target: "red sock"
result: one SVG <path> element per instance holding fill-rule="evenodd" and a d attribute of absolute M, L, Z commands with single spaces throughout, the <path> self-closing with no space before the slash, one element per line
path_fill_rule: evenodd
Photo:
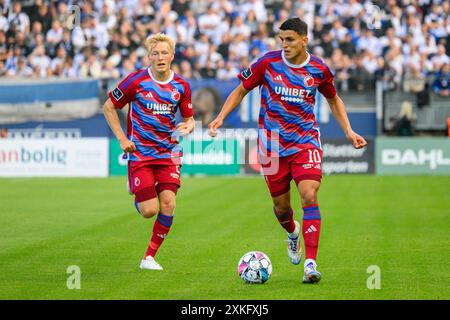
<path fill-rule="evenodd" d="M 275 208 L 274 207 L 274 212 L 280 224 L 287 232 L 291 233 L 295 231 L 295 225 L 293 217 L 293 212 L 291 208 L 286 212 L 284 213 L 280 213 L 275 210 Z"/>
<path fill-rule="evenodd" d="M 170 229 L 173 220 L 173 216 L 167 216 L 159 213 L 155 222 L 153 226 L 152 236 L 148 247 L 144 257 L 145 259 L 149 255 L 154 258 L 159 248 L 166 237 Z"/>
<path fill-rule="evenodd" d="M 304 214 L 303 216 L 302 231 L 304 240 L 305 248 L 305 259 L 312 259 L 316 260 L 318 248 L 320 234 L 321 222 L 321 217 L 319 207 L 317 203 L 316 204 L 303 207 Z"/>

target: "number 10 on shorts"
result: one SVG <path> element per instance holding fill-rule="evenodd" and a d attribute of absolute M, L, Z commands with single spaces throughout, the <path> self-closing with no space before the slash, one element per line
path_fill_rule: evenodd
<path fill-rule="evenodd" d="M 320 151 L 317 149 L 308 149 L 309 157 L 309 163 L 321 163 L 321 158 Z"/>

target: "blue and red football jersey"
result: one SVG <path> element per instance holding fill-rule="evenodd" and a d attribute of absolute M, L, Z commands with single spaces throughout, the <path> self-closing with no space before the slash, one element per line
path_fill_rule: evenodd
<path fill-rule="evenodd" d="M 182 151 L 177 138 L 174 134 L 176 129 L 176 111 L 180 110 L 182 117 L 187 118 L 194 116 L 191 101 L 191 91 L 188 82 L 172 71 L 170 79 L 162 83 L 154 79 L 149 68 L 133 72 L 120 82 L 116 88 L 109 92 L 110 99 L 116 108 L 120 109 L 129 103 L 129 109 L 127 119 L 127 138 L 135 143 L 137 151 L 128 154 L 128 159 L 132 161 L 154 160 L 163 162 L 175 158 L 182 157 Z"/>
<path fill-rule="evenodd" d="M 268 52 L 238 76 L 246 90 L 251 90 L 259 85 L 261 92 L 261 104 L 258 125 L 259 132 L 258 137 L 259 153 L 264 156 L 275 157 L 285 157 L 296 153 L 305 148 L 321 148 L 319 128 L 315 119 L 314 110 L 316 89 L 327 98 L 332 98 L 336 95 L 336 91 L 333 80 L 333 75 L 327 65 L 319 58 L 309 54 L 305 62 L 300 65 L 294 65 L 288 62 L 282 50 Z"/>

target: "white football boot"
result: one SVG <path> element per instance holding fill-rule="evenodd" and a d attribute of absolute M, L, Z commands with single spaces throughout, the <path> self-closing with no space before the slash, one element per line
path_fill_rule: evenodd
<path fill-rule="evenodd" d="M 288 241 L 287 239 L 288 244 L 287 249 L 288 255 L 291 261 L 294 265 L 298 265 L 300 262 L 302 258 L 302 249 L 300 239 L 300 226 L 299 222 L 295 221 L 294 220 L 295 225 L 295 229 L 293 233 L 288 233 Z"/>
<path fill-rule="evenodd" d="M 140 266 L 141 269 L 154 270 L 163 270 L 162 266 L 155 261 L 153 257 L 149 256 L 146 257 L 146 258 L 141 261 Z"/>
<path fill-rule="evenodd" d="M 320 272 L 317 271 L 317 266 L 316 262 L 312 259 L 308 259 L 305 261 L 304 268 L 304 272 L 303 283 L 317 283 L 321 280 L 321 276 Z"/>

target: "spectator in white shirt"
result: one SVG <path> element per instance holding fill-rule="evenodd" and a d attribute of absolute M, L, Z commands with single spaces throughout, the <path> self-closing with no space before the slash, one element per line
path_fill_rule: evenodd
<path fill-rule="evenodd" d="M 53 20 L 51 29 L 47 32 L 46 39 L 47 42 L 51 44 L 56 44 L 63 40 L 63 29 L 59 20 Z"/>
<path fill-rule="evenodd" d="M 13 8 L 8 17 L 8 20 L 10 24 L 10 26 L 13 25 L 18 30 L 23 33 L 28 33 L 30 30 L 30 22 L 29 18 L 27 14 L 23 12 L 21 12 L 22 8 L 20 2 L 16 1 L 17 2 L 14 2 L 12 6 Z"/>
<path fill-rule="evenodd" d="M 248 41 L 244 38 L 241 36 L 234 36 L 232 40 L 229 47 L 230 54 L 233 53 L 236 55 L 237 59 L 239 59 L 242 57 L 247 57 L 249 54 L 249 48 Z"/>
<path fill-rule="evenodd" d="M 104 67 L 102 69 L 100 74 L 100 78 L 118 78 L 120 77 L 120 73 L 118 69 L 109 61 L 107 60 L 105 63 Z"/>
<path fill-rule="evenodd" d="M 82 63 L 80 67 L 79 73 L 80 77 L 92 77 L 96 78 L 100 77 L 102 69 L 102 65 L 94 54 L 91 54 L 87 59 L 87 60 Z"/>
<path fill-rule="evenodd" d="M 421 52 L 420 55 L 419 69 L 425 74 L 429 74 L 433 72 L 433 65 L 429 58 L 426 52 Z"/>
<path fill-rule="evenodd" d="M 245 38 L 249 38 L 251 34 L 251 30 L 249 26 L 245 24 L 243 19 L 239 14 L 238 17 L 237 15 L 232 23 L 232 25 L 230 31 L 231 36 L 234 37 L 238 35 L 244 36 Z"/>
<path fill-rule="evenodd" d="M 405 68 L 406 72 L 410 65 L 413 65 L 418 66 L 420 63 L 421 58 L 417 48 L 416 46 L 412 45 L 410 48 L 409 53 L 404 55 L 404 70 Z"/>
<path fill-rule="evenodd" d="M 363 32 L 362 36 L 358 39 L 357 46 L 357 50 L 360 51 L 366 50 L 367 51 L 374 51 L 375 55 L 376 56 L 380 56 L 382 52 L 382 46 L 380 41 L 379 38 L 375 37 L 372 30 L 368 29 L 364 31 Z"/>
<path fill-rule="evenodd" d="M 333 28 L 331 31 L 331 32 L 334 37 L 334 39 L 338 41 L 339 43 L 343 41 L 348 33 L 349 32 L 347 28 L 343 26 L 341 20 L 335 20 L 333 23 Z"/>
<path fill-rule="evenodd" d="M 441 20 L 435 19 L 431 21 L 431 22 L 429 25 L 429 33 L 433 35 L 437 41 L 448 36 L 448 34 L 443 22 Z"/>
<path fill-rule="evenodd" d="M 425 43 L 421 46 L 419 46 L 419 52 L 421 53 L 425 53 L 428 55 L 432 55 L 437 53 L 439 51 L 438 50 L 435 38 L 430 34 L 426 34 L 425 41 Z"/>
<path fill-rule="evenodd" d="M 58 46 L 57 50 L 56 51 L 56 56 L 51 60 L 51 64 L 50 66 L 54 74 L 55 72 L 56 74 L 56 70 L 64 66 L 64 64 L 67 54 L 65 48 L 62 46 Z"/>
<path fill-rule="evenodd" d="M 91 37 L 95 38 L 94 44 L 97 49 L 105 49 L 107 46 L 109 42 L 109 34 L 107 29 L 105 25 L 103 24 L 99 24 L 94 16 L 89 19 L 90 21 L 90 29 Z"/>
<path fill-rule="evenodd" d="M 45 54 L 45 47 L 42 45 L 40 45 L 35 48 L 30 56 L 30 62 L 31 66 L 35 69 L 36 76 L 43 78 L 47 77 L 48 73 L 48 69 L 50 69 L 50 73 L 51 73 L 51 68 L 50 68 L 51 62 L 50 58 Z"/>
<path fill-rule="evenodd" d="M 175 23 L 175 22 L 178 18 L 178 14 L 174 11 L 170 11 L 163 19 L 163 23 L 161 31 L 173 39 L 178 43 L 177 38 L 178 38 L 177 31 L 177 27 Z"/>
<path fill-rule="evenodd" d="M 189 12 L 186 12 L 186 23 L 185 21 L 186 29 L 186 44 L 189 45 L 193 44 L 195 41 L 195 36 L 197 32 L 198 28 L 197 26 L 197 22 L 191 11 L 187 11 Z"/>
<path fill-rule="evenodd" d="M 22 55 L 22 51 L 20 47 L 17 46 L 13 48 L 12 47 L 8 50 L 7 54 L 7 58 L 5 62 L 5 67 L 8 72 L 10 72 L 14 73 L 17 68 L 18 61 L 19 59 Z"/>
<path fill-rule="evenodd" d="M 401 53 L 400 47 L 392 47 L 386 54 L 385 61 L 389 62 L 389 66 L 395 71 L 395 74 L 393 80 L 397 87 L 400 83 L 403 72 L 403 64 L 404 58 L 402 54 Z"/>
<path fill-rule="evenodd" d="M 446 17 L 445 16 L 445 12 L 441 6 L 437 3 L 436 2 L 432 4 L 430 12 L 425 16 L 424 21 L 425 24 L 429 24 L 435 21 L 438 21 L 443 23 Z"/>
<path fill-rule="evenodd" d="M 364 9 L 362 5 L 356 0 L 349 0 L 348 3 L 344 4 L 342 10 L 342 15 L 345 17 L 357 17 L 361 12 Z"/>
<path fill-rule="evenodd" d="M 89 22 L 87 18 L 83 18 L 82 20 L 81 18 L 81 25 L 74 28 L 74 29 L 72 33 L 72 42 L 74 46 L 76 52 L 78 52 L 89 44 L 90 38 Z"/>
<path fill-rule="evenodd" d="M 109 1 L 105 1 L 102 6 L 101 8 L 101 12 L 99 16 L 99 23 L 105 26 L 108 31 L 113 31 L 116 26 L 117 20 L 116 16 L 114 15 L 112 10 L 110 8 L 110 3 L 107 2 Z"/>
<path fill-rule="evenodd" d="M 233 62 L 229 61 L 225 62 L 223 60 L 219 62 L 219 69 L 217 74 L 217 78 L 219 79 L 226 80 L 235 79 L 236 77 L 239 73 L 239 69 L 237 69 Z"/>
<path fill-rule="evenodd" d="M 18 60 L 17 68 L 8 70 L 7 74 L 5 75 L 9 76 L 22 77 L 28 78 L 33 76 L 33 69 L 28 66 L 26 62 L 26 58 L 21 56 Z"/>
<path fill-rule="evenodd" d="M 234 9 L 233 5 L 230 1 L 226 0 L 220 0 L 212 2 L 212 5 L 216 12 L 220 15 L 222 19 L 226 16 L 227 16 L 231 15 Z"/>
<path fill-rule="evenodd" d="M 221 22 L 216 30 L 216 31 L 215 35 L 211 38 L 212 42 L 213 43 L 217 46 L 219 46 L 220 45 L 224 34 L 226 34 L 230 32 L 230 19 L 229 17 L 225 17 Z"/>
<path fill-rule="evenodd" d="M 390 28 L 386 29 L 386 34 L 380 38 L 380 43 L 383 48 L 395 46 L 400 46 L 402 45 L 402 41 L 395 35 L 395 31 L 394 30 L 391 26 Z"/>
<path fill-rule="evenodd" d="M 216 66 L 216 64 L 218 60 L 222 59 L 222 57 L 216 50 L 216 48 L 214 44 L 210 44 L 207 52 L 202 54 L 198 56 L 198 60 L 197 61 L 199 65 L 200 66 L 204 67 L 209 59 L 210 63 L 211 61 L 211 65 L 214 69 Z"/>
<path fill-rule="evenodd" d="M 402 10 L 400 7 L 396 6 L 393 6 L 391 10 L 391 15 L 389 16 L 389 20 L 392 26 L 395 31 L 395 34 L 398 36 L 403 36 L 402 25 Z"/>
<path fill-rule="evenodd" d="M 206 34 L 202 34 L 199 40 L 195 42 L 194 46 L 194 50 L 197 56 L 198 57 L 207 56 L 209 49 L 210 43 L 207 35 Z M 198 65 L 203 68 L 204 64 L 203 64 Z"/>
<path fill-rule="evenodd" d="M 239 11 L 242 16 L 245 17 L 250 10 L 254 11 L 256 16 L 256 19 L 260 22 L 265 22 L 269 19 L 268 18 L 267 10 L 262 0 L 247 0 L 245 3 L 240 6 Z"/>
<path fill-rule="evenodd" d="M 307 0 L 299 0 L 294 2 L 294 10 L 297 14 L 298 15 L 300 8 L 303 12 L 303 17 L 302 19 L 306 22 L 308 26 L 308 29 L 311 33 L 313 28 L 315 13 L 315 3 L 311 1 Z"/>
<path fill-rule="evenodd" d="M 374 74 L 374 73 L 377 68 L 377 59 L 373 51 L 367 51 L 362 60 L 364 65 L 364 67 L 370 74 Z"/>
<path fill-rule="evenodd" d="M 435 69 L 434 71 L 438 71 L 444 64 L 450 63 L 450 57 L 446 54 L 446 50 L 444 46 L 441 44 L 439 45 L 438 46 L 438 51 L 436 55 L 432 57 L 431 62 L 432 62 Z"/>
<path fill-rule="evenodd" d="M 217 29 L 220 24 L 221 20 L 220 16 L 216 13 L 212 5 L 209 5 L 206 13 L 200 15 L 198 19 L 198 23 L 199 31 L 207 36 L 212 39 L 217 30 Z"/>

